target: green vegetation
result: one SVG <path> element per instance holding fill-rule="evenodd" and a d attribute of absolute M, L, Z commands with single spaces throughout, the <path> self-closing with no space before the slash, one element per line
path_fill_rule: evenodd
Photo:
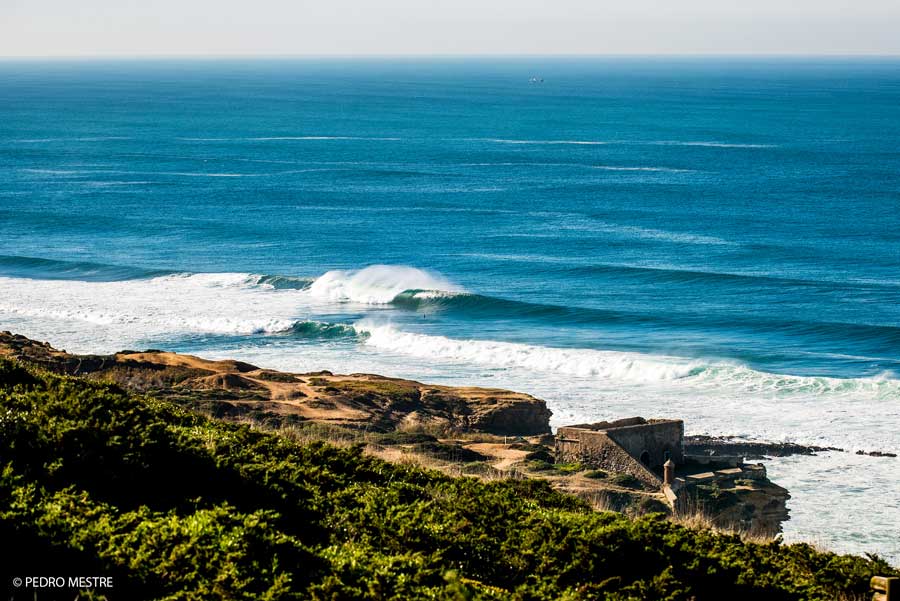
<path fill-rule="evenodd" d="M 529 452 L 525 455 L 524 459 L 527 461 L 539 461 L 550 464 L 555 462 L 554 456 L 545 448 L 542 447 L 538 450 Z"/>
<path fill-rule="evenodd" d="M 387 446 L 396 445 L 415 444 L 437 442 L 436 436 L 421 432 L 396 431 L 379 435 L 376 440 L 379 444 Z"/>
<path fill-rule="evenodd" d="M 467 463 L 478 461 L 486 461 L 487 457 L 473 450 L 464 447 L 459 444 L 453 444 L 434 441 L 417 443 L 410 448 L 413 452 L 448 461 Z"/>
<path fill-rule="evenodd" d="M 310 385 L 320 387 L 324 386 L 325 391 L 334 394 L 342 394 L 361 401 L 389 400 L 393 404 L 398 405 L 417 402 L 420 397 L 418 388 L 406 382 L 401 381 L 372 379 L 373 380 L 350 380 L 330 381 L 320 377 L 314 377 L 309 380 Z"/>
<path fill-rule="evenodd" d="M 541 460 L 534 461 L 526 461 L 525 465 L 527 469 L 533 472 L 547 472 L 556 471 L 556 467 L 554 464 Z"/>
<path fill-rule="evenodd" d="M 641 514 L 654 513 L 670 514 L 670 511 L 669 507 L 659 500 L 651 497 L 646 497 L 639 503 L 639 510 Z"/>
<path fill-rule="evenodd" d="M 31 371 L 9 361 L 0 361 L 0 540 L 8 553 L 3 568 L 9 574 L 60 573 L 114 576 L 114 599 L 227 600 L 349 599 L 694 600 L 716 599 L 823 600 L 865 592 L 870 575 L 897 573 L 881 560 L 819 552 L 806 545 L 748 544 L 737 537 L 687 529 L 653 516 L 632 520 L 615 513 L 593 513 L 580 500 L 552 491 L 546 482 L 531 480 L 485 482 L 472 478 L 453 478 L 411 466 L 390 464 L 364 455 L 359 445 L 341 449 L 320 443 L 300 444 L 288 438 L 198 416 L 171 403 L 129 395 L 114 386 Z"/>
<path fill-rule="evenodd" d="M 566 473 L 573 473 L 584 470 L 584 466 L 579 463 L 558 463 L 554 465 L 555 469 L 561 472 Z"/>
<path fill-rule="evenodd" d="M 584 477 L 592 479 L 605 479 L 608 477 L 608 473 L 602 470 L 596 469 L 598 470 L 589 470 L 584 473 Z"/>
<path fill-rule="evenodd" d="M 608 481 L 613 484 L 624 488 L 639 489 L 643 488 L 642 482 L 630 474 L 624 473 L 619 473 L 611 476 Z"/>

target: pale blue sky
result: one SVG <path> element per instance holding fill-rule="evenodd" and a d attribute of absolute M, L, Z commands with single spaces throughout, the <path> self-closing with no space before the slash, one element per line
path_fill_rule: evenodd
<path fill-rule="evenodd" d="M 900 0 L 631 0 L 376 0 L 0 0 L 0 56 L 222 55 L 535 54 L 900 54 Z"/>

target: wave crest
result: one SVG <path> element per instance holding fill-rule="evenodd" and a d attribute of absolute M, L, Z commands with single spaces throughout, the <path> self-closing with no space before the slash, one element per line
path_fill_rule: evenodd
<path fill-rule="evenodd" d="M 389 325 L 363 320 L 354 325 L 366 344 L 382 350 L 429 359 L 475 364 L 498 368 L 514 368 L 634 383 L 668 382 L 700 389 L 706 388 L 739 390 L 744 392 L 788 396 L 799 394 L 812 396 L 829 395 L 865 395 L 870 398 L 885 399 L 900 399 L 900 380 L 885 375 L 868 378 L 841 378 L 777 374 L 758 371 L 739 364 L 687 359 L 661 355 L 651 355 L 629 352 L 578 348 L 568 349 L 486 340 L 461 340 L 401 331 Z"/>
<path fill-rule="evenodd" d="M 357 331 L 366 335 L 365 344 L 381 349 L 420 357 L 479 364 L 495 367 L 515 367 L 580 376 L 593 376 L 611 379 L 643 381 L 675 380 L 693 375 L 702 364 L 695 362 L 683 362 L 677 359 L 664 357 L 654 358 L 634 353 L 585 349 L 565 349 L 486 340 L 460 340 L 439 336 L 426 335 L 400 331 L 390 325 L 378 324 L 370 320 L 363 320 L 354 325 Z"/>
<path fill-rule="evenodd" d="M 356 338 L 360 335 L 353 326 L 343 324 L 315 321 L 296 321 L 288 331 L 290 334 L 300 338 L 326 340 L 333 339 Z"/>
<path fill-rule="evenodd" d="M 309 286 L 308 291 L 311 296 L 326 300 L 342 302 L 355 302 L 365 304 L 388 304 L 403 293 L 410 291 L 423 295 L 430 294 L 446 294 L 463 293 L 464 289 L 435 274 L 414 267 L 393 265 L 373 265 L 360 270 L 332 270 L 319 277 Z"/>

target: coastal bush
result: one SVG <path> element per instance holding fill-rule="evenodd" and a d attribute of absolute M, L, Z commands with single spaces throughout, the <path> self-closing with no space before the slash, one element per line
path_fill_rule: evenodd
<path fill-rule="evenodd" d="M 115 386 L 37 372 L 0 359 L 0 537 L 9 557 L 1 568 L 11 575 L 43 571 L 114 576 L 114 599 L 292 600 L 297 599 L 520 599 L 704 600 L 720 598 L 822 601 L 864 592 L 870 575 L 898 573 L 880 559 L 820 552 L 807 545 L 755 544 L 707 531 L 689 529 L 653 516 L 630 519 L 618 513 L 594 513 L 582 500 L 555 491 L 543 480 L 482 481 L 475 478 L 455 478 L 409 465 L 388 463 L 363 454 L 361 443 L 340 448 L 318 442 L 308 443 L 201 416 L 164 401 L 130 395 Z"/>
<path fill-rule="evenodd" d="M 609 482 L 617 486 L 625 488 L 638 489 L 642 488 L 642 483 L 635 477 L 630 474 L 624 473 L 618 473 L 613 475 L 609 478 Z"/>
<path fill-rule="evenodd" d="M 554 465 L 555 469 L 561 472 L 566 473 L 574 473 L 585 469 L 583 465 L 579 463 L 558 463 Z"/>
<path fill-rule="evenodd" d="M 526 467 L 530 470 L 536 472 L 540 472 L 555 471 L 555 466 L 551 463 L 546 461 L 540 460 L 534 460 L 532 461 L 526 461 Z"/>
<path fill-rule="evenodd" d="M 414 444 L 411 448 L 412 452 L 423 454 L 432 457 L 448 461 L 465 463 L 477 461 L 483 461 L 487 460 L 487 456 L 457 444 L 444 443 L 432 440 Z"/>
<path fill-rule="evenodd" d="M 649 496 L 642 499 L 638 505 L 638 509 L 641 514 L 657 513 L 670 514 L 671 512 L 670 508 L 660 500 Z"/>
<path fill-rule="evenodd" d="M 589 470 L 583 473 L 584 477 L 592 479 L 604 479 L 608 477 L 608 473 L 602 470 L 597 469 L 595 470 Z"/>
<path fill-rule="evenodd" d="M 437 442 L 437 437 L 423 432 L 405 431 L 396 431 L 383 434 L 378 436 L 377 443 L 388 446 L 393 445 L 415 444 L 422 443 Z"/>
<path fill-rule="evenodd" d="M 541 461 L 547 463 L 554 463 L 554 456 L 546 449 L 542 447 L 538 450 L 532 451 L 525 455 L 524 459 L 528 461 Z"/>

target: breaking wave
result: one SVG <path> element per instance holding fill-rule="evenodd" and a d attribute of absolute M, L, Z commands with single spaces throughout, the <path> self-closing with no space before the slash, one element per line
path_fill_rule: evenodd
<path fill-rule="evenodd" d="M 307 290 L 315 280 L 312 278 L 307 278 L 291 276 L 275 275 L 262 275 L 256 277 L 255 284 L 265 287 L 269 287 L 276 290 Z"/>
<path fill-rule="evenodd" d="M 298 321 L 293 324 L 287 332 L 296 337 L 307 339 L 316 339 L 325 340 L 358 338 L 360 335 L 354 327 L 350 325 L 315 321 Z"/>
<path fill-rule="evenodd" d="M 465 290 L 438 275 L 414 267 L 391 265 L 374 265 L 358 270 L 334 270 L 326 273 L 315 280 L 308 289 L 311 296 L 321 299 L 340 302 L 352 302 L 377 305 L 390 303 L 401 294 L 411 290 L 423 295 L 432 294 L 436 295 L 461 293 Z"/>
<path fill-rule="evenodd" d="M 537 372 L 562 374 L 580 377 L 637 383 L 667 382 L 691 387 L 736 389 L 757 394 L 786 395 L 865 395 L 871 398 L 900 400 L 900 381 L 885 375 L 879 377 L 846 379 L 839 378 L 796 376 L 761 372 L 739 364 L 686 359 L 670 356 L 578 348 L 569 349 L 487 340 L 465 340 L 401 331 L 390 325 L 363 320 L 355 324 L 355 330 L 364 336 L 363 343 L 381 350 L 427 359 L 474 364 L 497 368 L 516 368 Z"/>

